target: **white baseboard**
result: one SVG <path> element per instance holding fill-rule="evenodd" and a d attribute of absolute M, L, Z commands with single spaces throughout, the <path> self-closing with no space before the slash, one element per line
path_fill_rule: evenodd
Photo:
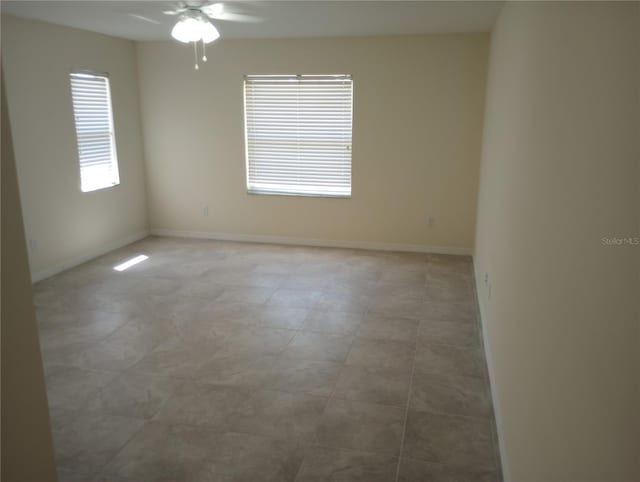
<path fill-rule="evenodd" d="M 45 269 L 32 273 L 32 284 L 55 275 L 63 271 L 67 270 L 106 253 L 132 243 L 148 236 L 149 234 L 148 230 L 143 230 L 131 235 L 99 246 L 80 256 L 70 258 Z"/>
<path fill-rule="evenodd" d="M 494 411 L 500 456 L 500 460 L 502 472 L 503 482 L 510 482 L 511 480 L 507 461 L 505 457 L 506 453 L 504 443 L 502 419 L 499 401 L 496 393 L 494 367 L 492 352 L 487 331 L 487 319 L 484 306 L 477 288 L 480 284 L 481 278 L 475 269 L 476 265 L 474 259 L 474 272 L 476 291 L 483 342 L 489 378 L 489 383 Z"/>
<path fill-rule="evenodd" d="M 471 249 L 467 248 L 435 246 L 397 243 L 386 243 L 342 240 L 334 240 L 265 235 L 255 235 L 192 231 L 188 231 L 158 228 L 154 228 L 149 231 L 152 235 L 176 237 L 192 238 L 259 243 L 322 247 L 359 249 L 370 250 L 427 253 L 462 255 L 471 255 Z"/>

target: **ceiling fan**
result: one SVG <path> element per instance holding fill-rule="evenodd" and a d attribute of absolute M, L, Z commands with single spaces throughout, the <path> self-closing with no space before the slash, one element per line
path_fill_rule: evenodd
<path fill-rule="evenodd" d="M 198 43 L 202 42 L 202 61 L 206 63 L 205 45 L 214 41 L 220 37 L 220 33 L 211 21 L 212 20 L 243 22 L 258 22 L 259 18 L 228 9 L 226 5 L 220 2 L 194 1 L 180 1 L 175 8 L 163 11 L 167 15 L 178 16 L 178 19 L 171 32 L 172 37 L 180 42 L 187 43 L 193 42 L 194 46 L 195 70 L 199 70 L 198 59 Z"/>
<path fill-rule="evenodd" d="M 228 5 L 221 2 L 199 1 L 181 1 L 172 9 L 162 11 L 166 15 L 180 15 L 192 10 L 198 10 L 210 18 L 217 20 L 241 22 L 259 22 L 261 19 L 252 15 L 241 13 L 236 7 L 240 2 L 233 1 L 234 7 L 230 9 Z M 251 2 L 243 2 L 245 5 Z"/>

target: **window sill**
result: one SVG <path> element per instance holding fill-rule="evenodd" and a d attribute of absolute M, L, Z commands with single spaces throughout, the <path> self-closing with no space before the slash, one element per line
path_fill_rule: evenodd
<path fill-rule="evenodd" d="M 252 195 L 280 196 L 294 197 L 317 198 L 323 198 L 346 199 L 352 199 L 352 194 L 347 195 L 339 194 L 321 194 L 301 193 L 281 192 L 261 190 L 247 190 L 247 194 Z"/>
<path fill-rule="evenodd" d="M 80 190 L 82 194 L 88 194 L 93 193 L 110 190 L 114 189 L 120 186 L 120 183 L 116 183 L 118 184 L 115 184 L 98 188 L 89 190 L 82 190 L 82 187 Z"/>

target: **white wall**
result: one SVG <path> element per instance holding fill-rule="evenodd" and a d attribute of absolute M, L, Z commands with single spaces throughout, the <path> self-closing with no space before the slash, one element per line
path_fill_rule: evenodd
<path fill-rule="evenodd" d="M 141 236 L 146 232 L 147 226 L 143 152 L 140 121 L 135 47 L 133 42 L 69 28 L 2 15 L 2 59 L 5 75 L 10 120 L 13 128 L 14 144 L 25 225 L 31 248 L 29 255 L 32 276 L 37 279 Z M 69 81 L 69 74 L 74 68 L 109 72 L 121 184 L 111 189 L 87 193 L 80 192 L 79 169 Z"/>
<path fill-rule="evenodd" d="M 52 482 L 57 481 L 53 446 L 42 362 L 39 344 L 37 324 L 33 305 L 24 231 L 21 213 L 14 154 L 7 110 L 3 77 L 1 104 L 1 176 L 2 180 L 1 197 L 1 229 L 2 235 L 1 266 L 1 301 L 2 365 L 1 456 L 2 464 L 0 478 L 6 482 L 41 481 Z"/>
<path fill-rule="evenodd" d="M 640 236 L 638 184 L 640 152 L 638 3 L 507 2 L 499 17 L 491 41 L 475 252 L 476 273 L 506 475 L 506 480 L 516 482 L 635 482 L 640 480 L 639 372 L 640 288 L 638 276 L 640 246 L 607 247 L 602 245 L 602 237 Z"/>
<path fill-rule="evenodd" d="M 147 170 L 151 229 L 176 232 L 229 233 L 232 237 L 273 236 L 281 238 L 309 238 L 328 243 L 376 246 L 445 247 L 469 252 L 473 242 L 488 42 L 487 33 L 404 37 L 262 40 L 221 40 L 207 48 L 208 63 L 193 71 L 193 48 L 172 42 L 144 42 L 137 44 Z M 245 175 L 243 105 L 243 74 L 289 74 L 293 73 L 314 74 L 349 73 L 354 78 L 353 199 L 337 199 L 250 195 L 246 194 Z M 436 224 L 429 228 L 427 218 L 432 215 Z M 208 206 L 209 217 L 202 216 L 202 207 Z"/>

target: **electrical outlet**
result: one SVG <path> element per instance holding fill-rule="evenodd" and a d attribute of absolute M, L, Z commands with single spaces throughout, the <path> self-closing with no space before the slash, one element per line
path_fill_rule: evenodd
<path fill-rule="evenodd" d="M 484 283 L 487 284 L 488 284 L 489 278 L 488 272 L 487 274 L 485 271 L 484 279 Z"/>
<path fill-rule="evenodd" d="M 435 218 L 432 216 L 428 216 L 427 220 L 427 224 L 429 228 L 433 228 L 435 225 Z"/>
<path fill-rule="evenodd" d="M 202 216 L 207 217 L 208 217 L 209 213 L 209 209 L 208 205 L 205 205 L 202 209 Z"/>
<path fill-rule="evenodd" d="M 29 238 L 29 246 L 30 252 L 34 253 L 36 252 L 38 247 L 37 240 L 33 238 Z"/>

